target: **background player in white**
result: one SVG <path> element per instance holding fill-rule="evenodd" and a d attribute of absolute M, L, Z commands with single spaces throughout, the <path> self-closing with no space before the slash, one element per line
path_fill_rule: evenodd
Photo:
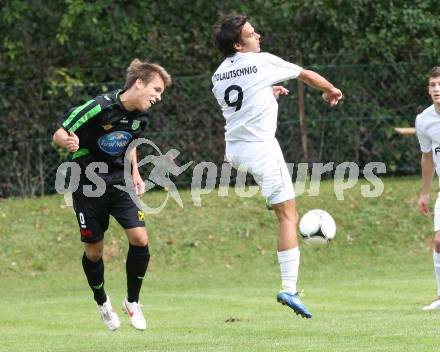
<path fill-rule="evenodd" d="M 429 74 L 428 79 L 429 84 L 428 91 L 431 97 L 433 104 L 416 117 L 416 131 L 422 153 L 421 161 L 422 177 L 422 189 L 418 203 L 418 206 L 421 213 L 426 216 L 430 215 L 428 207 L 429 203 L 429 193 L 433 177 L 435 170 L 440 176 L 440 66 L 432 68 Z M 434 237 L 435 245 L 433 255 L 434 269 L 437 282 L 437 298 L 430 304 L 422 309 L 427 310 L 440 309 L 440 197 L 438 197 L 435 204 L 434 213 Z"/>
<path fill-rule="evenodd" d="M 300 300 L 296 287 L 300 257 L 296 232 L 298 217 L 295 204 L 295 195 L 291 178 L 275 135 L 277 124 L 278 105 L 275 96 L 288 93 L 279 87 L 273 88 L 273 84 L 297 78 L 314 88 L 323 91 L 323 99 L 331 106 L 335 106 L 343 97 L 342 92 L 317 73 L 297 66 L 269 53 L 260 53 L 260 36 L 248 21 L 247 16 L 229 15 L 224 18 L 215 30 L 215 39 L 218 48 L 226 57 L 212 77 L 213 92 L 221 108 L 226 121 L 225 131 L 226 157 L 236 169 L 243 168 L 248 170 L 262 189 L 262 194 L 273 207 L 279 221 L 278 256 L 281 271 L 282 289 L 276 297 L 279 302 L 292 308 L 296 313 L 308 318 L 312 316 Z"/>

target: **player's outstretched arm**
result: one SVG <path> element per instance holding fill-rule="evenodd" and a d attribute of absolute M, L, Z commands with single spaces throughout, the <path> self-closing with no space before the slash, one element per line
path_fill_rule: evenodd
<path fill-rule="evenodd" d="M 308 85 L 314 88 L 324 92 L 322 96 L 324 100 L 331 106 L 336 106 L 343 97 L 342 91 L 335 87 L 327 80 L 316 72 L 309 70 L 302 70 L 297 78 L 299 79 Z"/>
<path fill-rule="evenodd" d="M 62 148 L 66 149 L 70 152 L 74 152 L 78 150 L 79 148 L 79 140 L 78 136 L 74 133 L 72 132 L 68 133 L 64 128 L 60 128 L 54 133 L 53 138 L 53 142 Z"/>

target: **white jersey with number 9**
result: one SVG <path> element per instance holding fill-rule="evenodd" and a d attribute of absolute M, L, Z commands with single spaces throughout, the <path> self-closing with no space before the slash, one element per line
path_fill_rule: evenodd
<path fill-rule="evenodd" d="M 274 55 L 267 53 L 250 53 L 238 53 L 224 60 L 212 77 L 213 88 L 212 90 L 221 108 L 226 121 L 225 136 L 225 141 L 265 141 L 274 139 L 277 125 L 278 105 L 272 90 L 272 85 L 287 80 L 297 78 L 301 71 L 301 67 L 286 61 Z"/>

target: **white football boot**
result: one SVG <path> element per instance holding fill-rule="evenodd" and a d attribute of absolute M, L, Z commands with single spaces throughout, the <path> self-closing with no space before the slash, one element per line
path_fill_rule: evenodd
<path fill-rule="evenodd" d="M 110 299 L 107 295 L 107 301 L 102 304 L 104 305 L 98 305 L 98 311 L 100 312 L 101 318 L 104 323 L 107 327 L 108 329 L 113 331 L 119 328 L 120 324 L 120 321 L 118 316 L 114 310 L 113 309 L 110 300 Z"/>
<path fill-rule="evenodd" d="M 147 326 L 147 324 L 142 311 L 142 306 L 137 302 L 133 302 L 131 303 L 127 301 L 127 298 L 125 298 L 122 304 L 122 308 L 124 312 L 128 314 L 130 318 L 131 324 L 133 327 L 139 330 L 145 330 Z"/>
<path fill-rule="evenodd" d="M 440 297 L 439 297 L 436 299 L 430 304 L 422 308 L 424 310 L 431 310 L 440 309 Z"/>

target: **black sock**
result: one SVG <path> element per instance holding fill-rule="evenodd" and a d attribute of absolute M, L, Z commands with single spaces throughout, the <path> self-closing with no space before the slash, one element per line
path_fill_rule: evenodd
<path fill-rule="evenodd" d="M 82 261 L 83 268 L 89 284 L 94 294 L 94 299 L 98 305 L 102 305 L 107 299 L 107 297 L 104 288 L 104 264 L 102 258 L 98 261 L 94 262 L 87 258 L 86 254 L 84 252 L 83 256 Z"/>
<path fill-rule="evenodd" d="M 129 248 L 126 262 L 127 284 L 127 299 L 130 303 L 139 301 L 139 295 L 145 273 L 146 273 L 150 257 L 148 245 L 144 247 L 135 246 L 129 243 Z"/>

